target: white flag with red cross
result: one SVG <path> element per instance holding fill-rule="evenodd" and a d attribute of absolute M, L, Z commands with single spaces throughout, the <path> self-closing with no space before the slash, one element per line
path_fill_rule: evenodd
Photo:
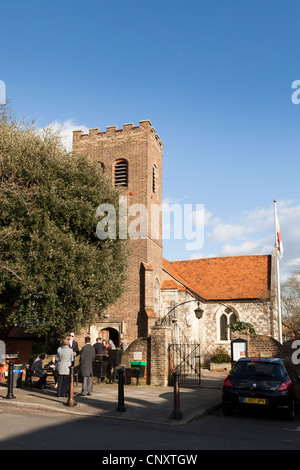
<path fill-rule="evenodd" d="M 280 258 L 282 258 L 283 254 L 283 246 L 281 233 L 279 221 L 277 215 L 276 202 L 275 205 L 275 225 L 276 237 L 276 241 L 275 246 L 277 250 L 277 252 Z"/>

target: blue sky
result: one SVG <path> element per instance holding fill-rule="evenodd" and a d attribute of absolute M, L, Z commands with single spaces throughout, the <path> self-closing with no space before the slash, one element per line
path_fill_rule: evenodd
<path fill-rule="evenodd" d="M 0 79 L 5 82 L 7 95 L 17 115 L 36 120 L 37 128 L 56 121 L 69 133 L 72 127 L 105 129 L 110 125 L 122 127 L 124 123 L 149 119 L 164 143 L 163 196 L 168 203 L 191 204 L 205 204 L 205 234 L 203 247 L 194 251 L 186 251 L 185 240 L 165 240 L 164 255 L 171 260 L 199 257 L 270 253 L 274 244 L 273 198 L 278 200 L 278 211 L 284 246 L 284 256 L 281 261 L 283 274 L 300 261 L 300 205 L 299 182 L 300 106 L 292 103 L 292 82 L 299 79 L 300 5 L 299 0 L 253 0 L 249 2 L 238 0 L 166 0 L 146 2 L 139 1 L 65 0 L 46 2 L 27 0 L 10 2 L 2 0 L 0 11 Z"/>

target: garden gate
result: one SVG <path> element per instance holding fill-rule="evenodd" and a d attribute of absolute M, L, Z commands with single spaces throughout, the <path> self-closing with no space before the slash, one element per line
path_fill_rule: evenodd
<path fill-rule="evenodd" d="M 189 385 L 201 385 L 200 351 L 200 344 L 180 343 L 182 344 L 171 344 L 169 347 L 169 385 L 173 385 L 173 372 L 180 372 L 179 381 L 180 384 Z"/>

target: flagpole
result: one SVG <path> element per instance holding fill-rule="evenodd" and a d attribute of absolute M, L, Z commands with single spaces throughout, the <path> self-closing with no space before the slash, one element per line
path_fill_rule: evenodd
<path fill-rule="evenodd" d="M 281 293 L 280 284 L 279 263 L 279 245 L 278 241 L 277 224 L 277 217 L 276 200 L 274 200 L 274 210 L 275 230 L 275 247 L 276 251 L 277 271 L 277 285 L 278 305 L 278 313 L 279 319 L 278 317 L 279 327 L 279 341 L 281 345 L 282 343 L 282 325 L 281 304 Z"/>

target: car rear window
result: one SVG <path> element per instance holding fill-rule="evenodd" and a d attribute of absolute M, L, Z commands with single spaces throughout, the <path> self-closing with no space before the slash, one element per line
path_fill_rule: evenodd
<path fill-rule="evenodd" d="M 242 362 L 237 362 L 232 371 L 233 376 L 234 375 L 259 378 L 269 377 L 277 379 L 281 379 L 287 376 L 284 367 L 277 363 L 258 361 L 240 361 Z"/>

